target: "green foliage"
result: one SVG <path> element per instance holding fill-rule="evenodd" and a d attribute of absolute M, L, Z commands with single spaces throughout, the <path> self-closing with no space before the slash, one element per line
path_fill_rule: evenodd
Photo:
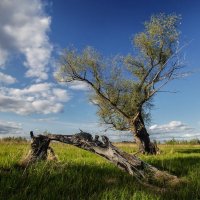
<path fill-rule="evenodd" d="M 134 37 L 134 43 L 136 47 L 140 50 L 142 54 L 146 59 L 150 59 L 150 62 L 155 61 L 159 62 L 163 64 L 170 58 L 176 49 L 177 45 L 177 41 L 179 36 L 179 32 L 177 29 L 178 24 L 180 19 L 180 16 L 174 15 L 170 15 L 161 14 L 152 16 L 149 22 L 145 22 L 145 31 L 138 34 Z"/>
<path fill-rule="evenodd" d="M 200 182 L 199 178 L 200 164 L 199 166 L 200 156 L 200 146 L 182 145 L 161 145 L 159 146 L 162 151 L 162 155 L 152 156 L 148 156 L 142 155 L 142 159 L 162 170 L 168 171 L 185 179 L 186 183 L 176 188 L 172 187 L 168 188 L 167 192 L 161 192 L 141 185 L 132 177 L 121 171 L 110 163 L 102 158 L 89 152 L 67 145 L 54 143 L 53 147 L 61 162 L 41 162 L 24 171 L 24 169 L 20 169 L 17 164 L 20 160 L 28 152 L 28 144 L 22 143 L 2 143 L 0 145 L 0 199 L 5 200 L 10 199 L 21 200 L 30 199 L 28 200 L 56 199 L 75 200 L 79 199 L 86 200 L 103 200 L 108 199 L 125 200 L 129 199 L 138 200 L 161 200 L 182 199 L 187 200 L 196 199 L 200 199 Z M 134 144 L 118 144 L 116 145 L 129 153 L 135 153 L 137 148 Z"/>
<path fill-rule="evenodd" d="M 73 48 L 65 50 L 60 62 L 60 67 L 57 76 L 58 81 L 65 82 L 82 81 L 89 85 L 93 92 L 90 98 L 99 108 L 98 114 L 101 120 L 107 124 L 112 125 L 115 129 L 122 130 L 129 130 L 133 124 L 132 124 L 138 114 L 142 115 L 144 121 L 148 121 L 150 118 L 150 111 L 153 105 L 152 102 L 153 97 L 165 84 L 177 77 L 177 71 L 181 68 L 177 54 L 179 32 L 177 28 L 180 17 L 176 15 L 170 15 L 160 14 L 151 17 L 150 21 L 145 22 L 145 30 L 134 37 L 134 44 L 138 51 L 137 50 L 138 55 L 116 56 L 113 58 L 106 59 L 102 56 L 94 49 L 90 47 L 85 48 L 81 53 Z"/>

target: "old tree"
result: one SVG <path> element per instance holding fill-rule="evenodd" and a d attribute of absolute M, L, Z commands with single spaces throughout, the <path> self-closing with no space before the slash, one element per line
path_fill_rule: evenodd
<path fill-rule="evenodd" d="M 80 53 L 74 49 L 70 49 L 66 50 L 62 57 L 59 70 L 57 74 L 58 81 L 65 82 L 81 81 L 87 84 L 92 89 L 93 93 L 91 99 L 98 107 L 98 114 L 101 120 L 116 130 L 130 131 L 133 133 L 136 143 L 139 145 L 140 151 L 152 154 L 156 153 L 155 147 L 151 142 L 145 124 L 149 117 L 153 97 L 170 81 L 178 77 L 177 71 L 181 68 L 181 64 L 178 58 L 178 56 L 180 49 L 178 45 L 179 32 L 177 28 L 180 17 L 176 15 L 170 15 L 161 14 L 151 17 L 150 21 L 144 23 L 145 29 L 143 32 L 134 35 L 133 42 L 135 49 L 134 53 L 138 55 L 117 56 L 111 59 L 105 59 L 96 51 L 92 48 L 88 47 Z"/>
<path fill-rule="evenodd" d="M 90 98 L 98 107 L 98 114 L 101 120 L 113 128 L 119 130 L 126 130 L 132 132 L 141 150 L 148 153 L 156 153 L 154 147 L 151 143 L 149 137 L 145 124 L 148 119 L 149 111 L 152 105 L 152 98 L 170 81 L 178 76 L 177 72 L 181 67 L 178 57 L 179 50 L 178 41 L 179 34 L 177 27 L 179 17 L 175 15 L 169 15 L 160 14 L 160 15 L 151 17 L 150 21 L 145 23 L 145 31 L 134 36 L 134 43 L 137 49 L 138 56 L 128 55 L 111 59 L 105 59 L 101 56 L 92 48 L 87 48 L 80 53 L 73 49 L 66 51 L 62 58 L 60 67 L 57 75 L 58 81 L 65 82 L 81 81 L 87 84 L 93 92 Z M 102 136 L 101 140 L 97 134 L 94 138 L 90 133 L 82 132 L 72 135 L 53 135 L 55 134 L 33 136 L 35 135 L 31 131 L 31 149 L 26 158 L 22 161 L 21 165 L 26 167 L 39 160 L 46 160 L 49 153 L 54 157 L 54 151 L 49 145 L 51 141 L 57 141 L 75 146 L 99 155 L 105 158 L 118 167 L 133 176 L 143 184 L 148 185 L 164 186 L 180 183 L 180 179 L 175 176 L 160 170 L 144 162 L 135 155 L 129 154 L 121 150 L 112 144 L 106 136 Z"/>

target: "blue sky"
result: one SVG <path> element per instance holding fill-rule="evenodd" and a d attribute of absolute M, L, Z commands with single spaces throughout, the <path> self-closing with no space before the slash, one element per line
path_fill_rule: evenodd
<path fill-rule="evenodd" d="M 69 134 L 77 132 L 81 129 L 94 133 L 107 134 L 114 140 L 132 139 L 132 135 L 108 131 L 104 132 L 105 127 L 99 125 L 95 106 L 88 102 L 87 95 L 89 91 L 85 85 L 78 83 L 65 86 L 58 84 L 53 77 L 61 50 L 72 45 L 81 50 L 87 45 L 94 46 L 103 56 L 112 56 L 116 54 L 125 55 L 132 51 L 132 38 L 134 34 L 143 31 L 143 22 L 149 19 L 152 14 L 156 14 L 160 12 L 182 14 L 182 20 L 180 25 L 181 35 L 180 44 L 189 43 L 182 52 L 185 59 L 186 71 L 194 72 L 183 79 L 174 81 L 167 86 L 165 90 L 179 91 L 175 94 L 169 93 L 159 93 L 154 100 L 155 106 L 152 112 L 152 121 L 148 128 L 152 138 L 163 140 L 172 138 L 187 139 L 200 138 L 200 94 L 199 90 L 200 82 L 200 62 L 199 58 L 200 46 L 200 2 L 196 0 L 139 0 L 103 0 L 99 1 L 85 0 L 15 0 L 11 1 L 1 0 L 0 5 L 0 116 L 0 137 L 15 136 L 27 136 L 30 130 L 40 133 L 46 130 L 55 133 L 64 133 Z"/>

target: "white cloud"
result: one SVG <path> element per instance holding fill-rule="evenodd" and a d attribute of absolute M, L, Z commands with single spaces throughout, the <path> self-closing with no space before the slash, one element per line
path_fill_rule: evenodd
<path fill-rule="evenodd" d="M 43 118 L 33 119 L 34 122 L 39 122 L 52 123 L 57 120 L 59 119 L 56 117 L 46 117 L 48 118 Z"/>
<path fill-rule="evenodd" d="M 81 81 L 74 81 L 69 84 L 69 88 L 73 90 L 81 90 L 86 91 L 90 89 L 90 87 L 85 83 Z"/>
<path fill-rule="evenodd" d="M 16 78 L 15 78 L 11 76 L 0 72 L 0 83 L 7 84 L 12 84 L 16 82 L 17 81 Z"/>
<path fill-rule="evenodd" d="M 184 123 L 180 121 L 172 121 L 168 123 L 161 125 L 156 124 L 149 127 L 149 130 L 151 137 L 160 140 L 166 140 L 174 138 L 177 139 L 189 139 L 193 138 L 198 137 L 200 136 L 200 131 L 197 130 Z"/>
<path fill-rule="evenodd" d="M 11 1 L 5 0 L 0 0 L 0 11 L 1 15 L 0 20 L 0 65 L 4 65 L 8 59 L 9 54 L 20 53 L 25 56 L 25 60 L 24 64 L 28 69 L 26 76 L 29 77 L 35 77 L 40 80 L 44 80 L 48 78 L 46 65 L 48 64 L 52 50 L 52 46 L 49 41 L 47 33 L 50 28 L 51 18 L 45 14 L 43 5 L 41 0 L 15 0 Z"/>
<path fill-rule="evenodd" d="M 52 91 L 55 96 L 59 101 L 64 102 L 68 100 L 69 99 L 69 95 L 67 94 L 65 90 L 58 88 L 54 88 Z"/>
<path fill-rule="evenodd" d="M 21 132 L 22 128 L 22 124 L 20 123 L 18 123 L 10 121 L 6 121 L 0 120 L 0 135 L 6 135 L 15 134 L 19 134 Z"/>
<path fill-rule="evenodd" d="M 18 114 L 25 115 L 33 113 L 37 113 L 46 114 L 62 112 L 64 107 L 62 103 L 67 101 L 71 98 L 65 90 L 58 88 L 56 88 L 53 84 L 49 83 L 41 83 L 39 84 L 35 84 L 28 87 L 22 89 L 12 88 L 1 87 L 0 90 L 0 112 L 13 112 Z"/>
<path fill-rule="evenodd" d="M 194 129 L 185 124 L 180 121 L 172 121 L 167 124 L 159 125 L 156 124 L 149 127 L 149 129 L 153 132 L 158 133 L 156 132 L 160 132 L 164 133 L 162 132 L 168 133 L 166 132 L 171 132 L 175 131 L 173 132 L 182 131 L 192 130 Z"/>
<path fill-rule="evenodd" d="M 8 52 L 2 49 L 1 50 L 1 45 L 0 47 L 0 67 L 4 66 L 4 65 L 6 61 L 8 56 Z"/>

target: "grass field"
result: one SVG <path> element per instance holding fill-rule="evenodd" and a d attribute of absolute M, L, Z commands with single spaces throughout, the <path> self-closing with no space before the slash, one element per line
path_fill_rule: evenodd
<path fill-rule="evenodd" d="M 64 144 L 53 144 L 54 149 L 59 158 L 59 162 L 42 162 L 35 165 L 25 171 L 17 167 L 17 164 L 23 156 L 25 156 L 29 148 L 29 143 L 0 142 L 0 200 L 6 200 L 10 199 L 29 200 L 51 199 L 59 200 L 63 199 L 70 200 L 88 200 L 93 199 L 97 200 L 101 199 L 105 200 L 109 199 L 112 200 L 117 199 L 130 200 L 151 200 L 164 199 L 195 200 L 200 199 L 200 145 L 160 145 L 163 154 L 156 156 L 140 156 L 145 160 L 160 169 L 169 171 L 171 173 L 183 178 L 186 182 L 178 188 L 170 188 L 165 192 L 158 192 L 146 187 L 142 186 L 132 177 L 123 172 L 102 158 L 98 156 L 80 149 Z M 132 144 L 117 144 L 118 147 L 130 153 L 135 153 L 136 147 Z"/>

